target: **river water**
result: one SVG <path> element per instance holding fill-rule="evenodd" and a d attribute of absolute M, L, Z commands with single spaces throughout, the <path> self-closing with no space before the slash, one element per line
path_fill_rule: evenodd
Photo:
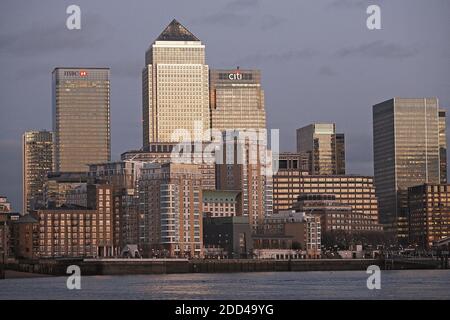
<path fill-rule="evenodd" d="M 450 299 L 450 270 L 408 270 L 404 271 L 381 271 L 381 290 L 369 290 L 366 283 L 369 275 L 362 271 L 351 271 L 285 272 L 241 273 L 142 275 L 116 276 L 86 276 L 81 278 L 81 290 L 68 290 L 66 285 L 67 277 L 53 277 L 0 280 L 0 299 L 155 299 L 252 299 L 256 300 L 267 299 Z"/>

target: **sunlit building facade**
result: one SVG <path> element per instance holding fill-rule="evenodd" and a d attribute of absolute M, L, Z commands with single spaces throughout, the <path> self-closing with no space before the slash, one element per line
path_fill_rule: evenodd
<path fill-rule="evenodd" d="M 370 220 L 367 224 L 378 224 L 378 205 L 372 176 L 351 175 L 331 175 L 327 176 L 321 175 L 310 175 L 306 172 L 302 172 L 298 170 L 279 170 L 273 177 L 273 199 L 274 213 L 286 210 L 291 209 L 297 201 L 299 196 L 325 194 L 334 196 L 336 201 L 351 207 L 353 213 L 361 214 L 365 219 Z"/>
<path fill-rule="evenodd" d="M 139 191 L 140 211 L 143 216 L 143 221 L 140 226 L 140 242 L 144 252 L 144 256 L 157 257 L 203 257 L 202 212 L 202 175 L 199 166 L 195 164 L 180 164 L 170 163 L 160 164 L 154 163 L 152 164 L 144 164 L 139 180 Z"/>
<path fill-rule="evenodd" d="M 310 174 L 328 175 L 345 174 L 345 141 L 344 134 L 340 133 L 336 133 L 335 124 L 321 123 L 316 123 L 297 129 L 297 152 L 309 154 L 310 160 L 310 166 L 309 170 Z"/>
<path fill-rule="evenodd" d="M 211 116 L 211 128 L 221 131 L 237 129 L 266 129 L 266 118 L 264 100 L 264 92 L 261 87 L 261 74 L 259 70 L 246 70 L 237 68 L 237 69 L 219 69 L 210 71 L 210 94 Z"/>
<path fill-rule="evenodd" d="M 22 140 L 23 160 L 22 174 L 23 176 L 23 214 L 25 214 L 31 210 L 44 205 L 44 199 L 43 195 L 44 189 L 44 184 L 48 173 L 52 171 L 53 161 L 53 136 L 52 132 L 46 131 L 28 131 L 23 134 Z"/>
<path fill-rule="evenodd" d="M 173 20 L 163 31 L 146 52 L 145 59 L 145 65 L 142 75 L 143 105 L 143 146 L 145 147 L 152 142 L 177 142 L 184 138 L 197 141 L 209 140 L 209 136 L 203 136 L 204 131 L 210 128 L 208 66 L 205 61 L 205 47 L 199 39 L 177 21 Z M 183 130 L 180 134 L 175 134 L 177 130 Z"/>
<path fill-rule="evenodd" d="M 97 163 L 110 161 L 110 70 L 106 68 L 55 68 L 53 72 L 53 119 L 54 145 L 54 170 L 58 172 L 88 172 L 88 163 Z"/>
<path fill-rule="evenodd" d="M 447 150 L 446 127 L 446 110 L 444 109 L 440 109 L 439 112 L 439 143 L 440 165 L 440 181 L 443 185 L 447 183 Z"/>
<path fill-rule="evenodd" d="M 409 242 L 422 248 L 427 249 L 431 248 L 434 242 L 450 237 L 450 185 L 446 184 L 425 184 L 413 187 L 408 189 L 409 221 Z"/>

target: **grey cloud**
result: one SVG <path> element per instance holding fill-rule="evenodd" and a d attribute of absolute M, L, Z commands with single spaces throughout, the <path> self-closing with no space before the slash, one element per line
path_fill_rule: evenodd
<path fill-rule="evenodd" d="M 190 24 L 195 25 L 215 25 L 232 26 L 236 26 L 241 27 L 246 25 L 251 21 L 251 16 L 249 15 L 230 12 L 218 12 L 212 14 L 203 16 L 198 18 L 192 19 Z"/>
<path fill-rule="evenodd" d="M 274 61 L 278 62 L 281 61 L 288 61 L 305 59 L 309 59 L 317 55 L 317 52 L 311 49 L 303 49 L 299 50 L 291 50 L 279 53 L 272 53 L 262 54 L 260 53 L 249 55 L 239 60 L 237 64 L 241 63 L 242 64 L 250 63 L 253 64 L 259 64 L 263 62 Z"/>
<path fill-rule="evenodd" d="M 233 11 L 240 10 L 250 8 L 254 8 L 258 6 L 259 6 L 260 0 L 236 0 L 228 3 L 224 8 L 225 10 L 235 12 Z"/>
<path fill-rule="evenodd" d="M 324 76 L 333 76 L 337 75 L 337 73 L 334 69 L 329 66 L 323 66 L 321 67 L 320 68 L 318 74 Z"/>
<path fill-rule="evenodd" d="M 382 0 L 377 0 L 376 3 L 372 3 L 366 0 L 333 0 L 328 6 L 329 9 L 334 9 L 341 8 L 345 9 L 354 8 L 364 8 L 372 4 L 381 4 Z"/>
<path fill-rule="evenodd" d="M 249 13 L 242 13 L 242 12 L 249 9 L 253 9 L 259 6 L 260 0 L 237 0 L 227 3 L 222 9 L 210 14 L 206 14 L 191 20 L 191 25 L 215 25 L 232 26 L 236 26 L 241 27 L 247 25 L 250 21 L 252 17 Z"/>
<path fill-rule="evenodd" d="M 31 56 L 35 57 L 40 54 L 52 53 L 56 51 L 71 51 L 97 47 L 103 42 L 103 38 L 95 37 L 96 32 L 91 32 L 91 28 L 95 28 L 99 26 L 105 26 L 96 15 L 88 15 L 85 20 L 90 22 L 82 24 L 81 30 L 68 30 L 65 25 L 65 21 L 61 21 L 61 23 L 50 25 L 41 24 L 35 25 L 28 29 L 21 32 L 0 34 L 0 54 L 7 54 L 7 55 L 27 57 Z M 83 27 L 85 25 L 90 27 Z"/>
<path fill-rule="evenodd" d="M 337 51 L 337 56 L 342 57 L 355 57 L 376 58 L 395 59 L 404 58 L 408 58 L 417 55 L 420 51 L 416 48 L 403 46 L 395 43 L 388 43 L 381 40 L 375 41 L 359 45 L 360 46 L 353 46 L 341 49 Z"/>
<path fill-rule="evenodd" d="M 281 24 L 285 21 L 285 19 L 271 15 L 266 15 L 262 17 L 261 29 L 264 31 L 266 31 L 275 27 Z"/>

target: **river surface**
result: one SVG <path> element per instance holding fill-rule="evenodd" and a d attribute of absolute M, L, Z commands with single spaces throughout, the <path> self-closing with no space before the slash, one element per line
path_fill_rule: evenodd
<path fill-rule="evenodd" d="M 381 271 L 381 290 L 368 290 L 366 279 L 370 276 L 363 271 L 345 271 L 279 272 L 243 273 L 187 274 L 107 276 L 81 276 L 81 290 L 69 290 L 66 285 L 67 277 L 53 277 L 0 280 L 0 299 L 145 299 L 228 299 L 232 300 L 249 299 L 253 300 L 272 299 L 450 299 L 450 270 L 410 270 L 405 271 Z"/>

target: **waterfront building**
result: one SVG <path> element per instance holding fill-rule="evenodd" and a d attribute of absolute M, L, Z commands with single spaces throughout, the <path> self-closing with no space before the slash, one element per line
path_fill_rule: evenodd
<path fill-rule="evenodd" d="M 305 251 L 308 258 L 320 258 L 321 252 L 321 221 L 319 216 L 307 214 L 303 212 L 295 212 L 295 210 L 286 210 L 265 218 L 263 224 L 259 226 L 255 235 L 253 236 L 255 249 L 292 249 Z"/>
<path fill-rule="evenodd" d="M 54 209 L 45 209 L 36 211 L 39 222 L 39 257 L 107 257 L 114 256 L 116 252 L 113 241 L 113 221 L 112 214 L 105 211 L 109 207 L 105 205 L 102 211 L 85 209 L 77 207 L 66 206 Z M 105 189 L 105 200 L 107 194 Z"/>
<path fill-rule="evenodd" d="M 112 188 L 111 192 L 113 196 L 113 201 L 115 244 L 118 248 L 122 249 L 129 245 L 135 245 L 139 244 L 139 224 L 141 223 L 139 209 L 139 203 L 138 180 L 141 173 L 143 162 L 127 160 L 122 161 L 94 164 L 89 165 L 89 177 L 96 180 L 100 183 L 108 185 Z"/>
<path fill-rule="evenodd" d="M 11 243 L 14 249 L 12 251 L 15 258 L 22 259 L 35 259 L 39 258 L 39 224 L 37 218 L 32 214 L 27 214 L 21 216 L 14 220 L 10 222 L 11 238 Z"/>
<path fill-rule="evenodd" d="M 52 75 L 53 101 L 54 161 L 54 172 L 87 172 L 89 163 L 97 163 L 110 161 L 110 68 L 55 68 Z"/>
<path fill-rule="evenodd" d="M 186 28 L 174 19 L 163 31 L 152 44 L 145 54 L 145 66 L 142 73 L 143 103 L 143 146 L 146 147 L 149 143 L 158 142 L 177 142 L 181 139 L 189 137 L 191 141 L 210 141 L 210 135 L 204 135 L 204 131 L 210 128 L 209 91 L 208 66 L 205 61 L 205 45 Z M 177 130 L 184 130 L 184 137 L 178 135 L 172 136 Z"/>
<path fill-rule="evenodd" d="M 434 243 L 444 239 L 450 237 L 450 184 L 424 184 L 408 188 L 409 234 L 409 243 L 418 246 L 423 249 L 430 249 Z"/>
<path fill-rule="evenodd" d="M 141 222 L 139 232 L 140 242 L 144 251 L 144 256 L 173 257 L 203 257 L 202 212 L 202 173 L 198 164 L 165 163 L 161 164 L 153 163 L 144 165 L 139 180 L 139 194 Z"/>
<path fill-rule="evenodd" d="M 211 70 L 209 78 L 210 86 L 211 128 L 221 131 L 231 130 L 266 129 L 266 117 L 264 101 L 264 92 L 261 87 L 261 74 L 259 70 L 245 70 L 238 67 L 235 69 L 223 69 Z"/>
<path fill-rule="evenodd" d="M 365 214 L 357 211 L 354 211 L 351 205 L 343 203 L 337 200 L 335 194 L 304 194 L 299 196 L 297 202 L 293 205 L 293 209 L 298 212 L 305 212 L 319 216 L 321 220 L 322 234 L 327 232 L 342 231 L 351 234 L 357 233 L 378 232 L 383 231 L 382 225 L 371 219 Z"/>
<path fill-rule="evenodd" d="M 334 195 L 336 200 L 343 204 L 351 206 L 353 214 L 359 214 L 369 220 L 367 223 L 375 225 L 378 224 L 378 204 L 372 177 L 359 175 L 331 175 L 327 176 L 321 175 L 310 175 L 297 169 L 280 169 L 273 177 L 273 195 L 274 213 L 284 210 L 291 209 L 299 196 L 311 194 L 321 194 Z"/>
<path fill-rule="evenodd" d="M 229 258 L 234 259 L 247 258 L 251 258 L 253 246 L 252 239 L 252 230 L 247 218 L 242 216 L 234 216 L 214 217 L 209 214 L 205 214 L 203 218 L 203 240 L 205 253 L 204 254 L 206 258 Z"/>
<path fill-rule="evenodd" d="M 44 206 L 44 198 L 43 194 L 44 190 L 44 184 L 48 173 L 52 171 L 53 167 L 53 136 L 52 132 L 42 130 L 44 131 L 28 131 L 23 134 L 22 139 L 22 157 L 23 165 L 22 169 L 23 185 L 23 214 L 27 213 L 31 210 Z"/>
<path fill-rule="evenodd" d="M 439 102 L 437 98 L 394 98 L 373 106 L 373 137 L 375 182 L 377 195 L 379 201 L 380 221 L 401 242 L 406 242 L 407 234 L 401 226 L 405 224 L 407 217 L 408 188 L 425 183 L 434 184 L 446 180 L 446 166 L 442 162 L 446 152 L 445 131 L 445 113 L 439 108 Z"/>
<path fill-rule="evenodd" d="M 297 129 L 297 153 L 308 153 L 310 164 L 309 173 L 315 175 L 338 175 L 345 174 L 345 138 L 343 133 L 336 133 L 335 123 L 315 123 L 304 127 Z"/>

